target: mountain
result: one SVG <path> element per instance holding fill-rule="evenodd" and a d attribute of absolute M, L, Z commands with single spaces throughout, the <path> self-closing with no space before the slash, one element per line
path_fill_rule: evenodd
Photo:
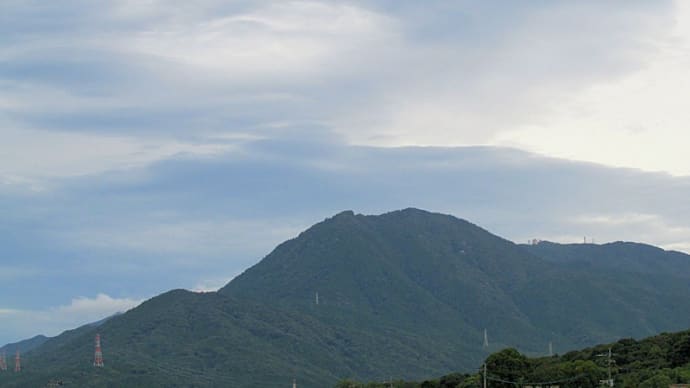
<path fill-rule="evenodd" d="M 469 222 L 451 216 L 409 208 L 371 217 L 347 211 L 322 221 L 276 249 L 216 293 L 194 293 L 178 289 L 159 296 L 96 327 L 83 327 L 52 339 L 25 355 L 25 373 L 0 377 L 6 386 L 37 386 L 57 377 L 78 386 L 281 386 L 297 378 L 300 387 L 325 387 L 349 377 L 365 380 L 382 380 L 391 376 L 413 380 L 457 370 L 470 371 L 479 366 L 488 353 L 511 345 L 530 355 L 544 354 L 551 340 L 557 352 L 627 337 L 638 337 L 690 327 L 690 287 L 686 278 L 658 271 L 618 271 L 615 265 L 592 267 L 552 246 L 554 253 L 546 253 L 502 239 Z M 106 368 L 92 368 L 93 336 L 101 333 Z M 669 271 L 689 258 L 681 253 L 680 259 L 660 255 Z M 484 329 L 488 330 L 490 347 L 482 348 Z"/>

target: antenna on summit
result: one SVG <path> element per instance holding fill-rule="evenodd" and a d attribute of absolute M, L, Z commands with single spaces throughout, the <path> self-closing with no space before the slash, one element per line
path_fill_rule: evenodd
<path fill-rule="evenodd" d="M 487 329 L 485 329 L 484 332 L 484 341 L 483 346 L 484 348 L 488 348 L 489 347 L 488 336 Z"/>
<path fill-rule="evenodd" d="M 553 350 L 552 341 L 550 341 L 549 344 L 549 356 L 553 356 Z"/>
<path fill-rule="evenodd" d="M 319 295 L 317 291 L 315 294 L 315 304 L 318 305 L 319 305 Z"/>

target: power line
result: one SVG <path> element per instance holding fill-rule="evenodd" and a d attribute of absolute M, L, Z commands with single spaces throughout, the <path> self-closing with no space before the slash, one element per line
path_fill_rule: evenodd
<path fill-rule="evenodd" d="M 554 384 L 570 382 L 575 381 L 587 376 L 587 374 L 581 374 L 568 378 L 557 380 L 542 382 L 519 382 L 506 380 L 493 376 L 485 376 L 485 380 L 487 380 L 509 384 L 512 384 L 517 386 L 522 385 L 550 385 Z M 486 366 L 485 368 L 485 374 L 486 372 Z"/>

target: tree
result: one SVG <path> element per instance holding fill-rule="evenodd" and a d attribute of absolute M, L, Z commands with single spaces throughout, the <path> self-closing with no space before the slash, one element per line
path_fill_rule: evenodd
<path fill-rule="evenodd" d="M 690 362 L 690 334 L 685 334 L 676 342 L 673 347 L 669 356 L 671 363 L 671 367 L 677 367 L 682 366 Z"/>
<path fill-rule="evenodd" d="M 439 387 L 443 388 L 455 388 L 459 386 L 467 377 L 466 375 L 458 373 L 448 375 L 444 376 L 440 379 Z"/>
<path fill-rule="evenodd" d="M 639 388 L 668 388 L 672 384 L 672 380 L 667 376 L 665 374 L 659 373 L 648 379 L 642 382 L 639 386 Z"/>
<path fill-rule="evenodd" d="M 508 348 L 493 354 L 487 358 L 486 363 L 489 376 L 495 376 L 501 379 L 515 382 L 524 379 L 530 372 L 530 365 L 527 357 L 523 355 L 513 348 Z M 494 386 L 513 386 L 510 384 L 491 384 Z"/>

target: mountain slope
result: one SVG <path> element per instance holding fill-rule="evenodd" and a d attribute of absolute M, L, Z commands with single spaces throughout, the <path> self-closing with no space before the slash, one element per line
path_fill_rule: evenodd
<path fill-rule="evenodd" d="M 199 294 L 177 289 L 154 298 L 121 316 L 112 319 L 98 328 L 86 326 L 51 339 L 39 349 L 24 356 L 24 370 L 21 375 L 0 375 L 5 380 L 2 386 L 39 386 L 53 379 L 60 379 L 76 386 L 126 386 L 130 387 L 173 386 L 228 386 L 239 387 L 287 385 L 296 375 L 302 387 L 326 387 L 344 376 L 384 377 L 380 370 L 390 370 L 391 364 L 408 371 L 403 375 L 410 376 L 432 373 L 442 356 L 429 347 L 444 348 L 444 343 L 432 343 L 422 334 L 406 333 L 402 336 L 397 328 L 330 326 L 308 315 L 271 308 L 214 293 Z M 101 333 L 106 368 L 92 368 L 93 338 L 96 332 Z M 445 357 L 451 366 L 455 355 Z"/>
<path fill-rule="evenodd" d="M 280 386 L 297 377 L 301 387 L 325 387 L 347 377 L 376 381 L 390 376 L 415 379 L 478 367 L 489 351 L 512 345 L 529 354 L 542 354 L 551 340 L 557 352 L 625 337 L 633 337 L 690 327 L 690 289 L 686 279 L 641 270 L 624 272 L 573 264 L 554 255 L 537 254 L 456 217 L 407 208 L 373 217 L 344 212 L 315 225 L 282 245 L 216 293 L 198 294 L 179 290 L 163 294 L 122 315 L 110 319 L 99 328 L 87 327 L 58 336 L 26 355 L 26 371 L 20 376 L 2 376 L 7 386 L 36 386 L 58 376 L 80 386 Z M 106 368 L 97 369 L 90 366 L 96 329 L 102 335 Z M 488 328 L 491 347 L 482 349 L 483 329 Z"/>
<path fill-rule="evenodd" d="M 317 313 L 321 310 L 313 308 L 315 293 L 319 292 L 320 304 L 329 306 L 328 314 L 323 314 L 323 319 L 339 322 L 349 319 L 354 314 L 381 323 L 392 322 L 419 331 L 421 325 L 438 330 L 453 330 L 459 337 L 474 338 L 475 344 L 481 344 L 481 331 L 487 326 L 492 332 L 501 333 L 499 325 L 511 325 L 510 335 L 496 337 L 500 342 L 533 336 L 529 320 L 512 301 L 510 291 L 529 280 L 529 273 L 551 265 L 532 256 L 510 242 L 495 236 L 472 224 L 449 216 L 412 209 L 377 216 L 365 216 L 344 212 L 311 228 L 295 239 L 282 244 L 262 261 L 229 283 L 219 293 Z M 418 322 L 417 317 L 424 317 L 423 322 Z"/>
<path fill-rule="evenodd" d="M 449 216 L 411 209 L 375 216 L 366 216 L 345 212 L 314 226 L 295 239 L 282 244 L 262 261 L 239 276 L 219 292 L 224 294 L 303 309 L 313 303 L 314 294 L 318 292 L 322 302 L 337 306 L 338 311 L 370 312 L 379 320 L 393 319 L 400 324 L 415 324 L 410 318 L 416 315 L 433 316 L 424 325 L 440 330 L 432 320 L 440 316 L 453 318 L 455 335 L 470 338 L 482 338 L 477 334 L 487 327 L 495 345 L 509 344 L 533 353 L 543 351 L 549 341 L 555 341 L 561 349 L 575 348 L 626 336 L 640 337 L 666 330 L 677 330 L 690 326 L 690 319 L 681 312 L 690 310 L 690 304 L 686 297 L 690 292 L 687 282 L 680 278 L 669 278 L 662 273 L 603 270 L 592 271 L 586 266 L 574 265 L 558 259 L 559 247 L 555 247 L 556 253 L 535 255 L 526 248 L 495 236 L 468 222 Z M 330 312 L 327 318 L 335 322 L 340 316 Z"/>

